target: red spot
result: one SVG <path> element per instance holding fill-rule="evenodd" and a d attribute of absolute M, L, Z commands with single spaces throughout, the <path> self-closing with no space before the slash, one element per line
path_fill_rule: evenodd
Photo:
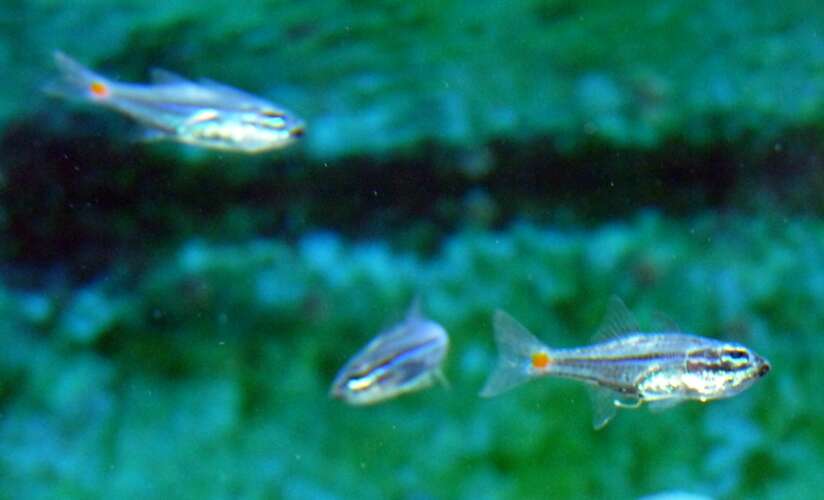
<path fill-rule="evenodd" d="M 532 354 L 531 359 L 533 368 L 538 370 L 542 370 L 547 368 L 550 364 L 551 360 L 549 356 L 546 352 L 541 351 Z"/>
<path fill-rule="evenodd" d="M 110 89 L 105 83 L 97 81 L 93 81 L 89 86 L 89 90 L 93 97 L 100 98 L 107 98 L 110 94 Z"/>

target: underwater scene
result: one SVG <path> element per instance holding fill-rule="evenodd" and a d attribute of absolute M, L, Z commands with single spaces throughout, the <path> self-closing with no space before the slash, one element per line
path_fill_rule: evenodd
<path fill-rule="evenodd" d="M 660 500 L 824 498 L 824 64 L 824 7 L 809 2 L 636 0 L 384 1 L 85 1 L 10 0 L 0 4 L 0 58 L 4 71 L 0 109 L 0 499 L 653 499 Z"/>

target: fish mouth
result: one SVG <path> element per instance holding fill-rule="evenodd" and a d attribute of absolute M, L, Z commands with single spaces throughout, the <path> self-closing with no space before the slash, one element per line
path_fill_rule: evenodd
<path fill-rule="evenodd" d="M 302 126 L 297 126 L 291 129 L 289 133 L 290 133 L 290 136 L 294 138 L 298 138 L 303 136 L 305 132 L 305 127 L 301 125 Z"/>
<path fill-rule="evenodd" d="M 758 377 L 762 377 L 766 375 L 771 369 L 770 363 L 766 360 L 762 358 L 758 358 L 759 366 L 757 372 Z"/>

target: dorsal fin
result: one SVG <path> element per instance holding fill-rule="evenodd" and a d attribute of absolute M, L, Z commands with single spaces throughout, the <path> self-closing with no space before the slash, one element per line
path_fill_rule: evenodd
<path fill-rule="evenodd" d="M 216 110 L 207 108 L 208 109 L 203 109 L 193 113 L 190 117 L 186 119 L 184 123 L 189 126 L 201 123 L 218 119 L 220 117 L 220 113 Z"/>
<path fill-rule="evenodd" d="M 418 320 L 423 317 L 422 312 L 422 300 L 420 294 L 416 294 L 413 298 L 411 303 L 406 313 L 406 321 L 414 320 Z"/>
<path fill-rule="evenodd" d="M 433 372 L 433 376 L 436 381 L 441 383 L 442 386 L 447 390 L 451 390 L 451 385 L 449 381 L 446 377 L 441 366 Z"/>
<path fill-rule="evenodd" d="M 274 107 L 270 102 L 265 99 L 254 95 L 245 91 L 217 81 L 205 78 L 198 79 L 199 85 L 221 95 L 225 98 L 230 98 L 236 100 L 240 103 L 247 105 L 252 105 L 260 107 L 270 108 Z"/>
<path fill-rule="evenodd" d="M 153 84 L 192 84 L 193 82 L 180 75 L 170 71 L 159 68 L 152 68 L 150 72 L 150 78 Z"/>
<path fill-rule="evenodd" d="M 653 319 L 655 331 L 661 333 L 681 333 L 682 331 L 676 322 L 666 314 L 659 311 L 654 311 L 652 319 Z"/>
<path fill-rule="evenodd" d="M 619 337 L 631 333 L 639 333 L 640 329 L 636 321 L 619 297 L 612 295 L 608 302 L 605 316 L 601 325 L 593 336 L 594 342 L 601 342 Z"/>

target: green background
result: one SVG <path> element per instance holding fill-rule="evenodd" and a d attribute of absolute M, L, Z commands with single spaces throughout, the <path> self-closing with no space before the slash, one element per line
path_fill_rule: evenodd
<path fill-rule="evenodd" d="M 813 498 L 824 489 L 824 415 L 821 327 L 824 322 L 824 231 L 820 132 L 824 117 L 824 11 L 810 2 L 607 1 L 413 2 L 374 1 L 236 2 L 57 2 L 9 1 L 0 5 L 0 62 L 5 69 L 0 110 L 0 498 L 367 498 L 635 498 L 661 492 L 687 492 L 717 498 Z M 586 389 L 579 383 L 545 378 L 489 401 L 476 397 L 496 358 L 490 319 L 495 308 L 505 309 L 553 347 L 588 344 L 611 295 L 619 295 L 648 330 L 661 310 L 688 332 L 745 343 L 772 362 L 773 372 L 737 398 L 705 404 L 687 403 L 665 412 L 623 411 L 603 431 L 593 432 Z M 50 53 L 56 48 L 121 81 L 145 82 L 152 66 L 225 82 L 281 103 L 308 121 L 307 136 L 287 151 L 251 157 L 134 141 L 136 126 L 104 109 L 47 98 L 39 89 L 55 75 Z M 380 330 L 401 319 L 415 295 L 421 295 L 424 313 L 448 329 L 452 346 L 444 369 L 451 387 L 436 387 L 373 407 L 354 408 L 328 398 L 329 385 L 340 366 Z"/>

